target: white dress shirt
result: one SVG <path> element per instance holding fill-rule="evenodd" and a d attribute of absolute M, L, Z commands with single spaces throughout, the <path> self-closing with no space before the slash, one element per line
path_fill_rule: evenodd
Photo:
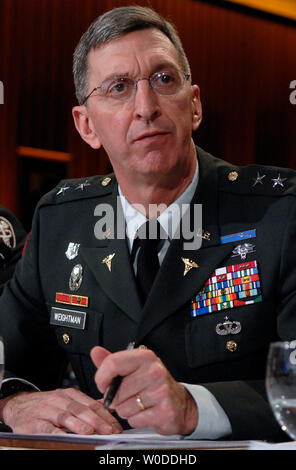
<path fill-rule="evenodd" d="M 228 418 L 224 411 L 211 392 L 208 391 L 205 387 L 197 385 L 182 383 L 192 396 L 196 403 L 198 410 L 198 424 L 193 433 L 186 437 L 192 439 L 217 439 L 225 436 L 231 433 L 231 426 Z M 180 222 L 182 214 L 182 205 L 191 203 L 194 194 L 198 183 L 198 164 L 196 168 L 192 181 L 178 199 L 164 210 L 157 219 L 167 235 L 158 253 L 160 265 L 166 254 L 171 241 Z M 126 223 L 126 232 L 129 250 L 131 254 L 136 233 L 140 226 L 146 222 L 147 218 L 127 201 L 119 186 L 118 189 L 121 202 Z M 136 268 L 137 254 L 136 252 L 133 262 L 133 267 L 136 274 Z"/>

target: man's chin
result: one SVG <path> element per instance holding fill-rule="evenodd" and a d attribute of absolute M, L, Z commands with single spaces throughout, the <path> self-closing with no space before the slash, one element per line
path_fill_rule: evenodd
<path fill-rule="evenodd" d="M 165 173 L 169 172 L 174 163 L 171 161 L 171 157 L 174 153 L 173 150 L 165 151 L 157 149 L 145 153 L 141 159 L 140 164 L 140 171 L 143 171 L 143 173 L 156 173 L 158 172 Z"/>

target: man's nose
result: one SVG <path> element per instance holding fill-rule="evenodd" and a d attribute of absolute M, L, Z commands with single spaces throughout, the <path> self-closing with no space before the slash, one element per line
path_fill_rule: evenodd
<path fill-rule="evenodd" d="M 152 121 L 156 119 L 161 113 L 160 109 L 159 100 L 156 92 L 152 88 L 150 84 L 148 79 L 142 78 L 137 82 L 136 87 L 134 101 L 134 111 L 136 119 L 142 119 L 146 121 Z"/>

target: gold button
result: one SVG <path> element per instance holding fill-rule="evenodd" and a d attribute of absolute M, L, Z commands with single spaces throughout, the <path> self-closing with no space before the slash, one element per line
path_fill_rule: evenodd
<path fill-rule="evenodd" d="M 148 349 L 147 346 L 141 344 L 141 345 L 138 346 L 138 349 L 144 350 Z"/>
<path fill-rule="evenodd" d="M 226 349 L 231 352 L 235 352 L 237 348 L 237 343 L 233 341 L 228 341 L 226 344 Z"/>
<path fill-rule="evenodd" d="M 107 177 L 103 179 L 101 183 L 101 185 L 105 187 L 106 186 L 111 182 L 111 178 L 109 177 Z"/>
<path fill-rule="evenodd" d="M 231 181 L 236 181 L 238 177 L 238 173 L 237 171 L 233 171 L 229 173 L 228 176 L 228 180 Z"/>
<path fill-rule="evenodd" d="M 71 341 L 70 337 L 66 332 L 62 337 L 65 344 L 69 344 Z"/>

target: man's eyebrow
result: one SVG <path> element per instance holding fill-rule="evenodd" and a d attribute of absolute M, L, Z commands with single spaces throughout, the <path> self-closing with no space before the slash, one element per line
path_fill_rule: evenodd
<path fill-rule="evenodd" d="M 106 81 L 109 81 L 117 78 L 121 78 L 130 77 L 131 75 L 127 72 L 125 73 L 121 72 L 119 73 L 112 73 L 106 76 L 101 82 L 102 83 Z"/>
<path fill-rule="evenodd" d="M 167 61 L 159 63 L 152 67 L 150 72 L 149 75 L 150 76 L 157 72 L 162 71 L 173 68 L 177 69 L 181 68 L 177 66 L 177 65 Z M 112 73 L 106 76 L 101 82 L 102 83 L 106 81 L 109 81 L 118 78 L 122 78 L 129 77 L 133 78 L 132 74 L 128 72 L 121 72 L 119 73 Z"/>

